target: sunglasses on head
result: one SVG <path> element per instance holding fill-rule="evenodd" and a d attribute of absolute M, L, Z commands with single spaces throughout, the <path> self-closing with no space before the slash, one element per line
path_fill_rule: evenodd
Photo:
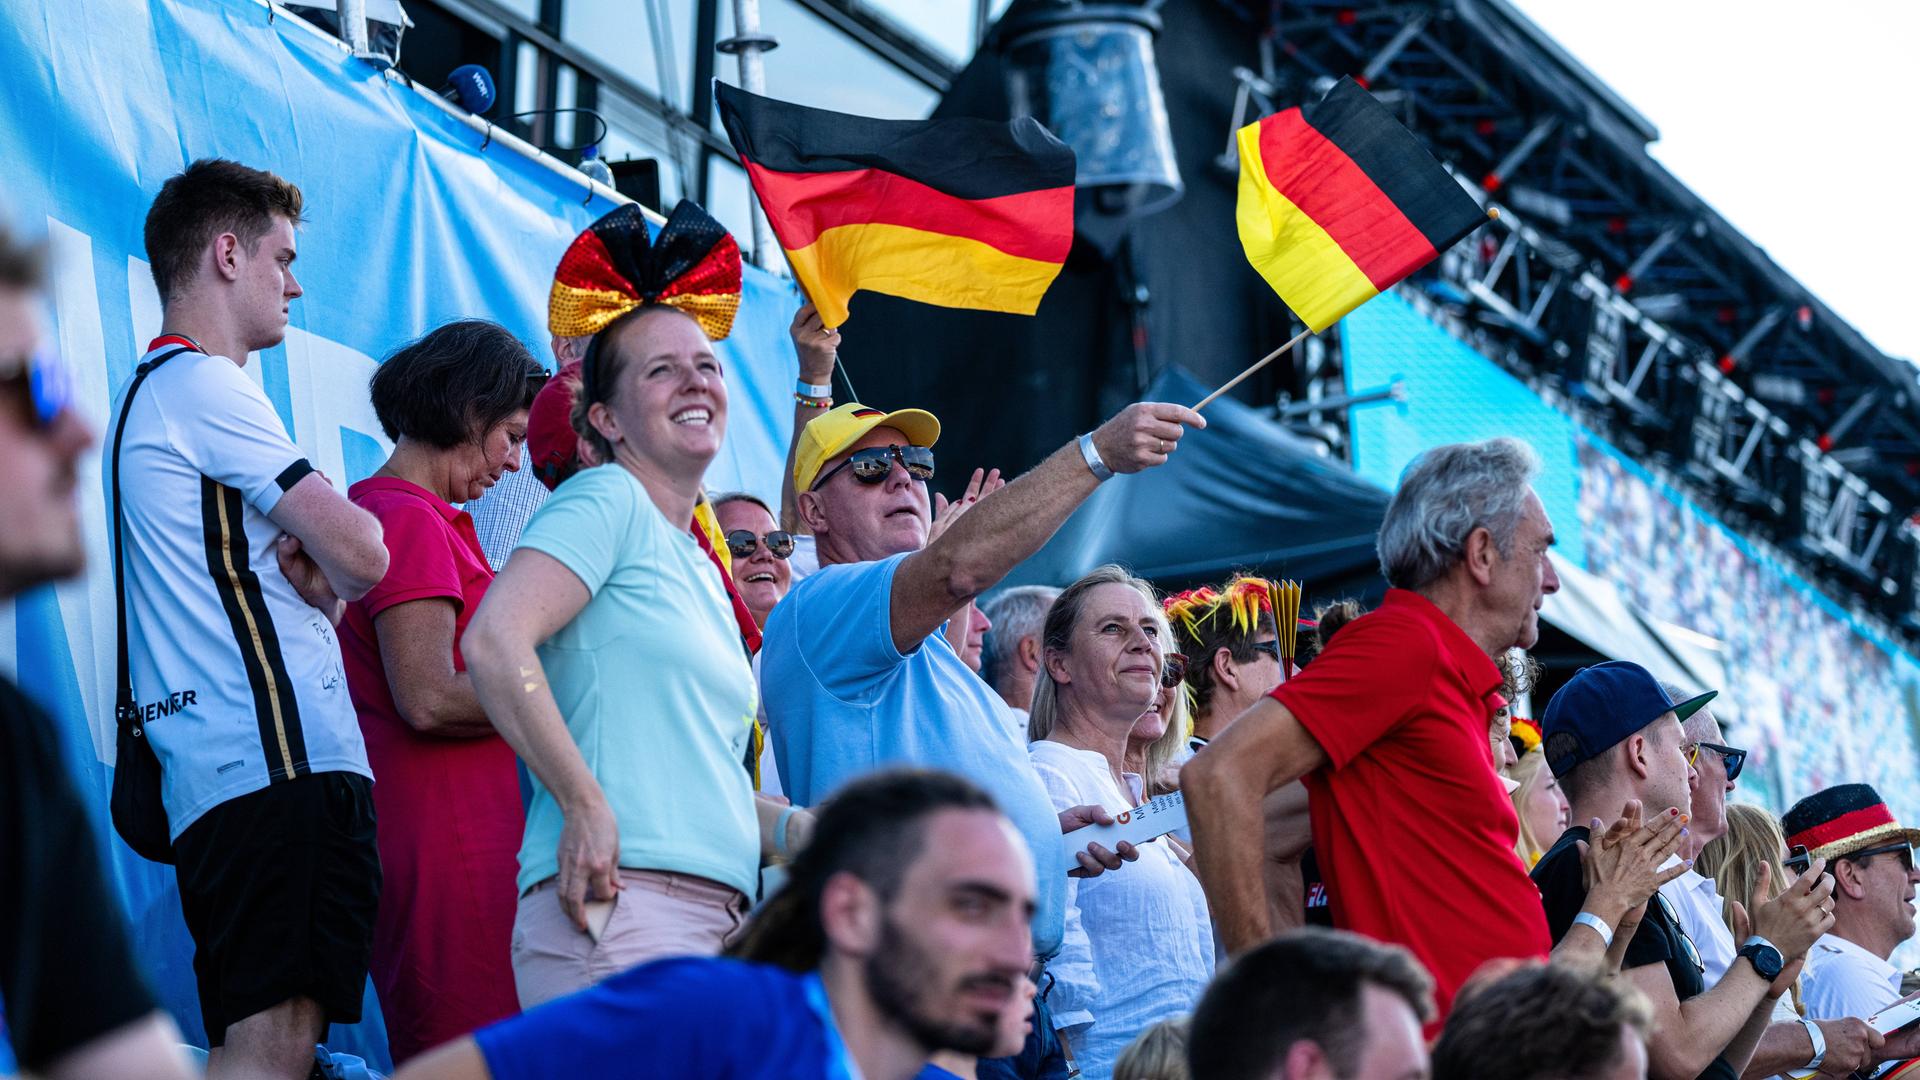
<path fill-rule="evenodd" d="M 1748 751 L 1717 744 L 1703 742 L 1692 745 L 1687 754 L 1689 766 L 1697 766 L 1701 750 L 1708 750 L 1719 754 L 1725 763 L 1726 777 L 1729 783 L 1737 779 L 1744 765 Z"/>
<path fill-rule="evenodd" d="M 1168 688 L 1179 686 L 1183 681 L 1188 669 L 1189 663 L 1188 657 L 1179 653 L 1166 653 L 1163 658 L 1162 686 Z"/>
<path fill-rule="evenodd" d="M 43 350 L 18 358 L 14 363 L 3 366 L 8 373 L 0 377 L 0 386 L 13 393 L 19 403 L 22 421 L 26 426 L 43 431 L 51 428 L 72 403 L 72 387 L 70 373 L 51 351 Z"/>
<path fill-rule="evenodd" d="M 795 547 L 795 539 L 792 534 L 784 530 L 775 530 L 763 535 L 756 535 L 751 530 L 733 530 L 725 534 L 725 541 L 732 558 L 745 559 L 753 555 L 759 543 L 764 542 L 768 550 L 774 557 L 784 560 L 790 557 Z"/>
<path fill-rule="evenodd" d="M 886 447 L 873 447 L 855 451 L 845 460 L 817 478 L 809 490 L 817 490 L 836 474 L 845 469 L 851 469 L 853 477 L 862 484 L 873 485 L 883 482 L 891 472 L 894 460 L 898 462 L 914 480 L 921 482 L 931 481 L 935 473 L 934 453 L 929 447 L 891 445 Z"/>

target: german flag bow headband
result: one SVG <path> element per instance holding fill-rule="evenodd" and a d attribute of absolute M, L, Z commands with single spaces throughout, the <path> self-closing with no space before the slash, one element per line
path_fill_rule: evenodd
<path fill-rule="evenodd" d="M 596 334 L 624 315 L 647 304 L 667 304 L 692 316 L 712 341 L 727 338 L 740 303 L 742 284 L 741 256 L 736 240 L 698 204 L 683 199 L 655 237 L 638 205 L 626 203 L 600 218 L 575 238 L 559 263 L 550 292 L 549 329 L 555 336 L 576 337 Z"/>

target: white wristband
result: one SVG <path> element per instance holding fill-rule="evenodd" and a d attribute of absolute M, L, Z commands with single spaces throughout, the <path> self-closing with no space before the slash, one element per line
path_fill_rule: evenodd
<path fill-rule="evenodd" d="M 1099 482 L 1104 482 L 1115 475 L 1111 469 L 1101 458 L 1094 444 L 1092 432 L 1080 436 L 1078 440 L 1079 449 L 1087 466 Z"/>
<path fill-rule="evenodd" d="M 1804 1027 L 1812 1045 L 1813 1055 L 1803 1068 L 1817 1069 L 1823 1064 L 1826 1048 L 1823 1032 L 1813 1020 L 1802 1017 L 1798 1020 Z"/>
<path fill-rule="evenodd" d="M 833 388 L 831 382 L 827 384 L 811 384 L 801 379 L 796 382 L 796 393 L 809 397 L 819 399 L 831 398 L 833 394 Z"/>
<path fill-rule="evenodd" d="M 1601 918 L 1588 912 L 1583 911 L 1576 915 L 1573 921 L 1575 925 L 1586 925 L 1598 933 L 1603 940 L 1604 947 L 1610 949 L 1614 939 L 1614 930 Z"/>

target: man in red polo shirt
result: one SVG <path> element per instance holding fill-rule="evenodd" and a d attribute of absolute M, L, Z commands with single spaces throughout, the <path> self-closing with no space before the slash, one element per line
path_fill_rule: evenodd
<path fill-rule="evenodd" d="M 1519 822 L 1491 761 L 1488 732 L 1502 680 L 1491 656 L 1536 642 L 1541 599 L 1559 587 L 1548 553 L 1554 533 L 1531 483 L 1539 462 L 1528 446 L 1512 438 L 1434 448 L 1410 466 L 1386 513 L 1378 540 L 1382 569 L 1391 588 L 1380 608 L 1348 625 L 1303 672 L 1254 705 L 1182 769 L 1197 865 L 1221 938 L 1231 954 L 1251 948 L 1270 936 L 1269 912 L 1260 877 L 1263 795 L 1301 778 L 1307 783 L 1315 849 L 1332 888 L 1335 925 L 1410 948 L 1435 977 L 1439 1023 L 1461 984 L 1488 958 L 1545 956 L 1551 946 L 1541 900 L 1514 851 Z"/>

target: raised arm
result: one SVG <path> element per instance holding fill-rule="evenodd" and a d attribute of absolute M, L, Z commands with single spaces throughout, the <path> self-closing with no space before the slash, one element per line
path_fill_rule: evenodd
<path fill-rule="evenodd" d="M 1075 441 L 1062 447 L 1025 475 L 981 499 L 922 550 L 905 558 L 894 576 L 891 597 L 891 625 L 896 648 L 909 652 L 942 624 L 954 610 L 996 585 L 1017 565 L 1036 553 L 1099 484 Z M 1166 462 L 1186 427 L 1204 428 L 1204 418 L 1184 406 L 1167 403 L 1134 403 L 1094 431 L 1093 442 L 1101 460 L 1116 474 L 1134 473 Z"/>
<path fill-rule="evenodd" d="M 1266 833 L 1263 806 L 1266 795 L 1298 780 L 1327 760 L 1324 750 L 1290 712 L 1273 698 L 1262 698 L 1182 767 L 1181 777 L 1194 843 L 1195 865 L 1225 949 L 1232 956 L 1265 942 L 1273 933 L 1262 876 Z"/>
<path fill-rule="evenodd" d="M 490 587 L 460 642 L 475 691 L 491 722 L 554 797 L 564 814 L 559 853 L 558 897 L 563 910 L 580 930 L 586 930 L 584 899 L 611 900 L 617 887 L 618 828 L 602 789 L 570 735 L 546 679 L 535 647 L 573 619 L 591 598 L 585 584 L 560 561 L 538 550 L 519 548 Z"/>
<path fill-rule="evenodd" d="M 790 327 L 790 333 L 799 362 L 799 380 L 807 384 L 830 387 L 841 337 L 839 329 L 825 327 L 814 305 L 809 301 L 799 309 Z M 799 400 L 796 394 L 792 431 L 782 482 L 780 510 L 780 527 L 796 535 L 810 534 L 811 530 L 798 510 L 793 474 L 800 437 L 805 425 L 828 410 Z"/>
<path fill-rule="evenodd" d="M 376 516 L 350 502 L 317 471 L 306 474 L 276 502 L 269 516 L 279 528 L 299 541 L 299 550 L 315 563 L 334 595 L 345 602 L 359 599 L 380 582 L 388 566 L 389 554 L 382 540 L 382 528 Z"/>

